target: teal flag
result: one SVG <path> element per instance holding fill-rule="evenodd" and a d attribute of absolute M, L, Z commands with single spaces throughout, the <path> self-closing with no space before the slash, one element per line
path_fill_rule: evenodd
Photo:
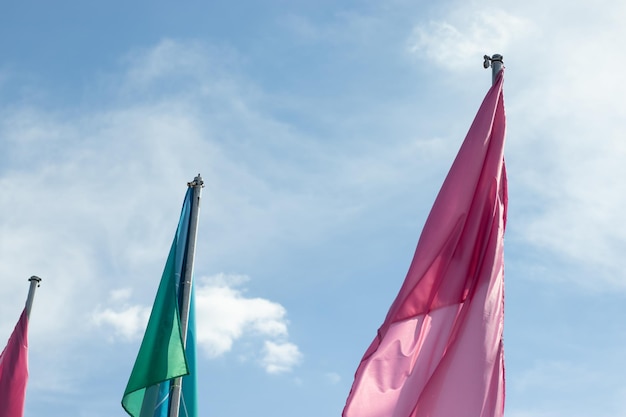
<path fill-rule="evenodd" d="M 186 346 L 186 352 L 183 344 L 180 320 L 180 307 L 184 274 L 193 190 L 189 187 L 184 201 L 178 226 L 167 260 L 144 336 L 122 400 L 122 406 L 131 417 L 168 417 L 170 405 L 170 386 L 173 379 L 184 375 L 179 416 L 184 417 L 197 417 L 195 373 L 195 313 L 194 292 L 192 287 Z"/>

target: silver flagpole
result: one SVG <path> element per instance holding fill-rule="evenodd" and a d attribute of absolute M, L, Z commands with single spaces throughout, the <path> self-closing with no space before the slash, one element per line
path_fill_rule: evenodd
<path fill-rule="evenodd" d="M 495 54 L 490 57 L 487 55 L 484 56 L 484 68 L 489 68 L 490 65 L 492 69 L 492 85 L 494 84 L 498 73 L 502 70 L 503 62 L 503 56 L 499 54 Z"/>
<path fill-rule="evenodd" d="M 30 284 L 30 286 L 28 295 L 26 303 L 26 310 L 27 318 L 29 318 L 32 307 L 35 292 L 37 287 L 39 287 L 41 280 L 42 279 L 36 276 L 32 276 L 29 278 Z"/>
<path fill-rule="evenodd" d="M 182 291 L 182 296 L 180 316 L 181 324 L 181 333 L 184 347 L 186 347 L 186 342 L 188 326 L 188 321 L 191 297 L 191 293 L 196 242 L 197 238 L 198 218 L 200 205 L 201 191 L 204 184 L 199 173 L 192 182 L 188 183 L 188 187 L 192 187 L 193 191 L 192 202 L 190 214 L 190 222 L 187 240 L 187 250 Z M 178 417 L 182 384 L 182 376 L 174 380 L 172 384 L 169 417 Z"/>

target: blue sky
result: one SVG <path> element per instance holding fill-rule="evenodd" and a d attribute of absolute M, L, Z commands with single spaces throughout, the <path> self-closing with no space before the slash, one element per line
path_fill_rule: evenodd
<path fill-rule="evenodd" d="M 626 78 L 623 74 L 626 6 L 614 1 L 440 1 L 267 1 L 117 2 L 39 1 L 3 2 L 0 23 L 0 290 L 0 343 L 7 339 L 22 310 L 31 274 L 42 276 L 30 323 L 30 371 L 26 416 L 125 416 L 120 404 L 175 229 L 187 182 L 200 172 L 205 182 L 200 219 L 196 274 L 198 295 L 200 406 L 202 415 L 220 417 L 239 415 L 322 417 L 340 415 L 358 363 L 382 321 L 406 273 L 426 215 L 492 78 L 482 67 L 483 54 L 502 53 L 506 61 L 505 96 L 508 126 L 506 156 L 509 179 L 509 219 L 506 237 L 506 304 L 505 337 L 508 417 L 626 417 L 626 326 L 626 262 L 625 187 Z"/>

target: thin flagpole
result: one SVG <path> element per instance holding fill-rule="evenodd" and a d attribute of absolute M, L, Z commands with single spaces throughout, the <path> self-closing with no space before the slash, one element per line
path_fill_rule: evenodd
<path fill-rule="evenodd" d="M 181 325 L 181 332 L 184 348 L 186 344 L 192 284 L 196 242 L 197 238 L 198 218 L 200 205 L 201 191 L 204 184 L 199 173 L 187 186 L 193 188 L 193 194 L 190 215 L 190 221 L 187 242 L 187 251 L 185 265 L 180 315 Z M 177 377 L 172 384 L 169 417 L 179 417 L 179 412 L 180 398 L 182 386 L 182 377 Z"/>
<path fill-rule="evenodd" d="M 28 295 L 25 308 L 26 308 L 27 319 L 28 317 L 29 319 L 32 306 L 33 302 L 36 289 L 36 288 L 40 286 L 41 278 L 40 278 L 36 276 L 32 276 L 29 278 L 30 284 L 30 286 Z"/>

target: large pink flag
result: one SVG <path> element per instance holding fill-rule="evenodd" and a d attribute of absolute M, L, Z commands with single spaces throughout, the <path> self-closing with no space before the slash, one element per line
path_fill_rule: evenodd
<path fill-rule="evenodd" d="M 16 326 L 4 350 L 0 355 L 0 417 L 22 417 L 24 413 L 24 404 L 27 380 L 28 378 L 28 362 L 27 357 L 28 343 L 27 339 L 28 323 L 28 319 L 26 309 L 24 309 Z"/>
<path fill-rule="evenodd" d="M 376 337 L 366 352 L 357 370 L 352 388 L 343 412 L 343 417 L 502 417 L 504 406 L 503 320 L 504 316 L 503 247 L 507 201 L 507 187 L 503 156 L 505 129 L 505 115 L 502 90 L 503 76 L 502 70 L 485 98 L 439 193 L 425 225 L 406 278 Z"/>

